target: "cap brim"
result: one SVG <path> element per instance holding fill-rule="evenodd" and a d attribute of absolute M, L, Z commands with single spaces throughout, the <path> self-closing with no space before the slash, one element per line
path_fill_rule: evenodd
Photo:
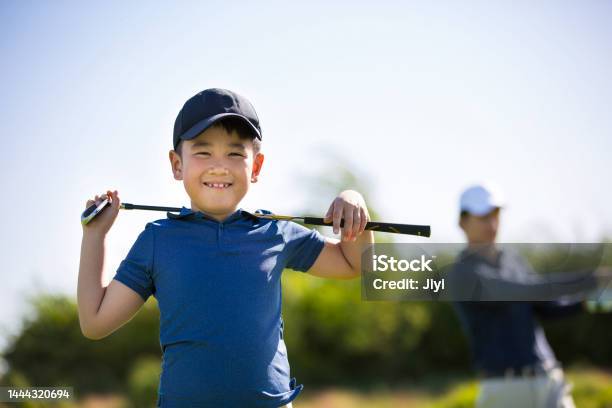
<path fill-rule="evenodd" d="M 256 137 L 260 140 L 262 139 L 260 132 L 245 116 L 239 114 L 233 113 L 221 113 L 205 119 L 197 123 L 193 126 L 186 132 L 182 135 L 180 137 L 181 140 L 190 140 L 196 137 L 201 133 L 210 127 L 216 122 L 221 119 L 229 117 L 235 117 L 240 119 L 249 126 L 249 127 L 253 132 Z"/>
<path fill-rule="evenodd" d="M 485 206 L 477 208 L 466 208 L 462 210 L 464 210 L 471 214 L 475 216 L 483 216 L 488 214 L 494 210 L 499 208 L 503 208 L 503 205 L 499 204 L 490 204 Z"/>

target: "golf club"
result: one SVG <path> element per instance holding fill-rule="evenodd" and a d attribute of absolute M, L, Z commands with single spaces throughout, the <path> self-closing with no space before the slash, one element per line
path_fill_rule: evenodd
<path fill-rule="evenodd" d="M 383 232 L 430 237 L 431 233 L 431 228 L 427 225 L 416 225 L 370 221 L 366 225 L 365 229 L 374 231 Z M 312 217 L 252 213 L 257 217 L 267 219 L 299 221 L 305 224 L 311 225 L 332 226 L 332 222 L 324 222 L 324 218 Z M 98 204 L 93 204 L 84 211 L 81 216 L 81 222 L 84 226 L 88 223 L 107 206 L 111 203 L 107 198 Z M 152 206 L 122 203 L 119 209 L 131 210 L 133 209 L 172 212 L 180 212 L 181 208 L 174 207 Z M 343 227 L 343 219 L 339 227 Z"/>

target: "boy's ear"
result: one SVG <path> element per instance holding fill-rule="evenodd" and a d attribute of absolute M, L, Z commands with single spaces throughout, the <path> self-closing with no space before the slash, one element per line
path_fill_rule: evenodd
<path fill-rule="evenodd" d="M 253 163 L 251 178 L 251 182 L 253 183 L 257 182 L 258 177 L 262 167 L 264 159 L 264 155 L 261 153 L 257 153 L 254 158 Z"/>
<path fill-rule="evenodd" d="M 169 153 L 169 157 L 171 165 L 173 176 L 175 180 L 181 180 L 183 179 L 182 172 L 182 162 L 180 157 L 174 150 L 170 150 Z"/>

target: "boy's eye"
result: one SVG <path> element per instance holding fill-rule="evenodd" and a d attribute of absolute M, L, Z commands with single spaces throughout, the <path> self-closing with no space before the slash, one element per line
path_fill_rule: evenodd
<path fill-rule="evenodd" d="M 210 153 L 206 152 L 197 152 L 196 155 L 210 155 Z"/>
<path fill-rule="evenodd" d="M 245 157 L 245 155 L 240 153 L 233 152 L 228 155 L 230 156 L 234 156 Z"/>

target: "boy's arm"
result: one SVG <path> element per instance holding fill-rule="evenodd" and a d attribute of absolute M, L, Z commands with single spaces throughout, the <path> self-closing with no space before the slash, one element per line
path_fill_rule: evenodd
<path fill-rule="evenodd" d="M 79 319 L 81 330 L 84 336 L 91 339 L 100 339 L 109 335 L 131 319 L 144 303 L 143 297 L 117 280 L 113 280 L 106 288 L 102 284 L 102 276 L 104 260 L 104 241 L 107 233 L 115 219 L 119 210 L 119 200 L 116 190 L 114 193 L 108 192 L 112 197 L 113 204 L 87 225 L 83 227 L 83 235 L 78 280 L 77 299 Z M 93 204 L 93 200 L 89 200 L 87 205 Z M 95 200 L 98 202 L 98 195 Z"/>
<path fill-rule="evenodd" d="M 344 218 L 344 226 L 341 230 L 342 235 L 340 240 L 326 237 L 323 249 L 308 273 L 315 276 L 327 278 L 348 279 L 359 277 L 361 270 L 361 261 L 362 253 L 374 243 L 374 236 L 372 231 L 364 231 L 366 225 L 369 220 L 369 215 L 363 197 L 356 191 L 348 190 L 342 192 L 332 203 L 325 217 L 325 221 L 332 221 L 334 233 L 338 233 L 340 229 L 340 221 Z"/>
<path fill-rule="evenodd" d="M 374 243 L 373 231 L 366 231 L 359 236 L 356 241 L 348 242 L 326 237 L 324 247 L 320 254 L 313 265 L 308 271 L 309 274 L 320 277 L 342 279 L 350 279 L 358 277 L 361 272 L 361 255 L 370 245 Z"/>

